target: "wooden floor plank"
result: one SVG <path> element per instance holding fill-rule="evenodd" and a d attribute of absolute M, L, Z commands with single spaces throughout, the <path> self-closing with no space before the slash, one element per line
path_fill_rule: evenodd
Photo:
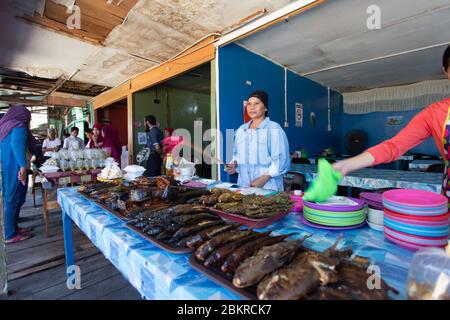
<path fill-rule="evenodd" d="M 45 234 L 45 229 L 42 211 L 42 201 L 38 191 L 36 199 L 37 207 L 32 207 L 32 198 L 30 194 L 27 195 L 27 200 L 22 209 L 19 221 L 19 227 L 32 227 L 33 238 L 28 240 L 7 246 L 8 271 L 10 295 L 8 299 L 12 300 L 27 299 L 102 299 L 106 300 L 111 299 L 116 300 L 141 299 L 139 294 L 119 272 L 74 224 L 73 235 L 75 262 L 81 269 L 81 290 L 67 290 L 61 211 L 54 211 L 49 213 L 49 228 L 51 236 L 47 238 Z"/>
<path fill-rule="evenodd" d="M 101 298 L 100 300 L 138 300 L 142 299 L 142 298 L 138 292 L 133 286 L 129 285 L 128 286 L 113 292 Z"/>

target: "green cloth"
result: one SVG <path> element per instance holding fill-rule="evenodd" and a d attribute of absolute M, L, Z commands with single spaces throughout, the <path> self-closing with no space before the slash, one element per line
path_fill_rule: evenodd
<path fill-rule="evenodd" d="M 342 177 L 342 174 L 334 170 L 331 164 L 325 159 L 322 158 L 318 160 L 318 175 L 316 179 L 312 183 L 312 184 L 305 193 L 303 199 L 304 200 L 312 202 L 323 202 L 337 193 L 338 183 Z"/>

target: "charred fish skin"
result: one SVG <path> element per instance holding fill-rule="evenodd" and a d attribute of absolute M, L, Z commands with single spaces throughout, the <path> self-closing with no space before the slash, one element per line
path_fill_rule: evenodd
<path fill-rule="evenodd" d="M 180 228 L 173 236 L 170 241 L 172 243 L 176 243 L 183 238 L 184 238 L 200 231 L 208 228 L 213 226 L 220 225 L 224 224 L 224 222 L 220 220 L 204 220 L 202 221 L 196 223 L 196 224 Z"/>
<path fill-rule="evenodd" d="M 336 261 L 318 253 L 309 251 L 299 254 L 291 263 L 268 275 L 258 284 L 257 291 L 258 298 L 261 300 L 297 300 L 306 298 L 311 293 L 316 290 L 319 286 L 337 282 L 337 273 L 334 269 L 334 265 L 328 263 Z"/>
<path fill-rule="evenodd" d="M 205 261 L 212 252 L 219 247 L 235 240 L 242 239 L 240 238 L 247 237 L 254 232 L 250 229 L 245 230 L 236 230 L 229 232 L 223 233 L 216 236 L 207 241 L 197 248 L 195 255 L 197 259 L 201 261 Z"/>
<path fill-rule="evenodd" d="M 209 213 L 198 213 L 200 214 L 196 214 L 182 215 L 173 217 L 173 221 L 180 224 L 185 224 L 187 225 L 193 223 L 197 221 L 208 219 L 213 220 L 217 220 L 221 219 L 217 216 Z"/>
<path fill-rule="evenodd" d="M 287 241 L 264 247 L 257 251 L 256 254 L 243 261 L 236 270 L 233 280 L 233 285 L 239 288 L 245 288 L 256 284 L 265 276 L 271 273 L 285 264 L 290 262 L 308 236 L 305 236 L 303 239 Z"/>
<path fill-rule="evenodd" d="M 187 247 L 191 248 L 195 248 L 197 247 L 206 241 L 219 234 L 228 231 L 238 228 L 238 225 L 232 224 L 227 224 L 225 225 L 220 225 L 211 227 L 204 230 L 188 238 L 187 237 L 186 243 Z"/>
<path fill-rule="evenodd" d="M 272 245 L 281 242 L 294 234 L 289 234 L 287 235 L 283 235 L 272 237 L 267 237 L 259 238 L 255 240 L 245 244 L 239 248 L 228 257 L 221 267 L 221 272 L 227 273 L 234 272 L 239 265 L 247 258 L 251 256 L 258 250 L 263 247 Z"/>
<path fill-rule="evenodd" d="M 234 251 L 239 247 L 251 241 L 268 236 L 272 232 L 268 230 L 268 232 L 252 234 L 230 242 L 220 247 L 211 253 L 204 263 L 205 266 L 221 266 L 227 257 Z"/>

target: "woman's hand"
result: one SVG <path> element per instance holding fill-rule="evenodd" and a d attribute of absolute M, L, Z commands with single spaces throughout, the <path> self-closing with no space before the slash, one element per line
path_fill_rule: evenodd
<path fill-rule="evenodd" d="M 27 172 L 28 172 L 27 168 L 21 167 L 19 170 L 18 174 L 18 178 L 21 183 L 25 186 L 26 186 L 27 176 Z"/>
<path fill-rule="evenodd" d="M 225 167 L 225 171 L 229 174 L 231 175 L 236 173 L 237 163 L 238 162 L 234 161 L 229 164 L 226 164 Z"/>
<path fill-rule="evenodd" d="M 264 175 L 252 181 L 250 184 L 251 187 L 262 188 L 263 188 L 268 181 L 272 178 L 270 175 Z"/>

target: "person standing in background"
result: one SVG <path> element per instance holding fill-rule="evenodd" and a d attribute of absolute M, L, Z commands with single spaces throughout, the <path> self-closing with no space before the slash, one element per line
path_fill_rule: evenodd
<path fill-rule="evenodd" d="M 147 147 L 150 151 L 149 159 L 147 161 L 147 170 L 145 173 L 146 176 L 157 176 L 161 175 L 161 169 L 163 153 L 161 147 L 161 143 L 164 137 L 162 132 L 157 125 L 156 118 L 152 115 L 147 115 L 145 118 L 145 124 L 147 127 Z"/>
<path fill-rule="evenodd" d="M 102 128 L 103 141 L 102 144 L 102 148 L 106 148 L 110 152 L 110 156 L 114 158 L 116 162 L 120 164 L 121 152 L 122 154 L 121 143 L 119 137 L 118 130 L 110 125 L 107 125 Z"/>
<path fill-rule="evenodd" d="M 30 111 L 25 106 L 12 106 L 8 110 L 4 117 L 0 121 L 0 137 L 1 159 L 2 190 L 3 202 L 4 222 L 5 228 L 4 233 L 5 243 L 14 243 L 28 239 L 32 237 L 28 230 L 18 227 L 18 221 L 21 208 L 25 201 L 27 189 L 29 161 L 36 148 L 36 142 L 29 128 L 31 117 Z"/>
<path fill-rule="evenodd" d="M 246 110 L 251 120 L 240 126 L 236 133 L 233 155 L 233 160 L 225 166 L 225 171 L 229 174 L 239 173 L 238 181 L 238 185 L 245 187 L 249 186 L 254 187 L 282 191 L 284 190 L 283 179 L 283 174 L 287 172 L 290 166 L 290 160 L 289 145 L 287 137 L 284 131 L 279 124 L 271 120 L 267 117 L 268 113 L 268 106 L 269 98 L 266 92 L 262 91 L 255 91 L 250 95 L 246 106 Z"/>
<path fill-rule="evenodd" d="M 48 138 L 44 140 L 42 147 L 42 152 L 44 153 L 44 157 L 46 152 L 57 152 L 58 150 L 61 146 L 61 141 L 60 139 L 56 137 L 56 131 L 54 128 L 50 128 L 49 130 L 48 128 Z"/>
<path fill-rule="evenodd" d="M 77 127 L 72 127 L 70 136 L 64 140 L 64 143 L 63 148 L 68 149 L 84 149 L 85 147 L 84 141 L 82 139 L 78 138 L 79 130 L 79 128 Z"/>
<path fill-rule="evenodd" d="M 88 128 L 85 131 L 85 138 L 84 143 L 85 141 L 86 148 L 89 148 L 88 144 L 91 139 L 93 135 L 92 129 Z"/>
<path fill-rule="evenodd" d="M 102 136 L 102 130 L 103 126 L 100 124 L 98 123 L 94 125 L 92 129 L 92 134 L 90 140 L 89 140 L 87 145 L 86 148 L 101 148 L 102 146 L 103 137 Z"/>

